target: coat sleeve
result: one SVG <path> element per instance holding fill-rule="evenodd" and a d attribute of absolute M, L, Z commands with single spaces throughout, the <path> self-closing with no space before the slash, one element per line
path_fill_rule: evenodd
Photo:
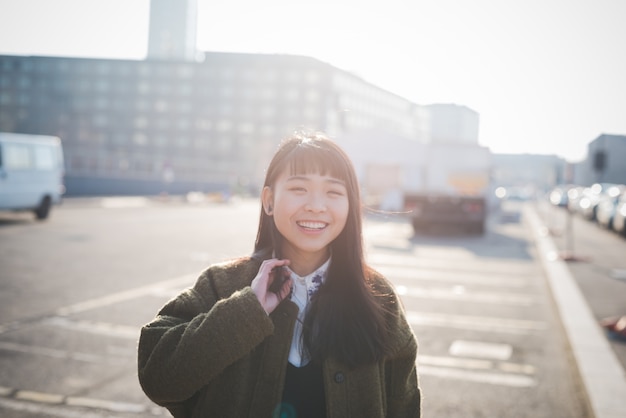
<path fill-rule="evenodd" d="M 406 317 L 404 306 L 390 286 L 387 290 L 391 301 L 389 306 L 390 316 L 389 325 L 391 332 L 393 354 L 385 362 L 385 372 L 387 404 L 387 416 L 402 418 L 417 418 L 421 416 L 421 391 L 419 386 L 416 361 L 418 349 L 417 339 Z"/>
<path fill-rule="evenodd" d="M 168 407 L 172 404 L 182 402 L 190 398 L 201 388 L 206 385 L 224 369 L 249 353 L 274 331 L 273 323 L 264 310 L 250 287 L 244 287 L 222 299 L 207 289 L 215 289 L 210 268 L 200 278 L 194 287 L 185 291 L 165 305 L 154 320 L 142 328 L 138 348 L 138 375 L 140 383 L 147 396 L 157 404 Z"/>
<path fill-rule="evenodd" d="M 416 365 L 417 345 L 415 339 L 411 339 L 401 351 L 391 359 L 387 360 L 385 364 L 385 371 L 387 379 L 387 416 L 391 417 L 406 418 L 417 418 L 421 416 L 421 391 L 419 387 Z"/>

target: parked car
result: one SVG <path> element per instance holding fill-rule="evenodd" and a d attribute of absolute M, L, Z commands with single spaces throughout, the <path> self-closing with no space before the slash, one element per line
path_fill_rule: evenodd
<path fill-rule="evenodd" d="M 600 201 L 609 189 L 619 185 L 611 183 L 596 183 L 583 191 L 583 196 L 580 200 L 579 205 L 580 206 L 582 215 L 586 218 L 592 221 L 596 221 L 597 212 L 597 208 Z"/>
<path fill-rule="evenodd" d="M 575 186 L 570 188 L 567 192 L 567 207 L 569 211 L 576 213 L 580 212 L 581 208 L 580 207 L 580 201 L 583 196 L 583 192 L 586 188 L 582 186 Z"/>
<path fill-rule="evenodd" d="M 64 185 L 64 165 L 62 145 L 59 137 L 0 132 L 0 210 L 21 211 L 33 211 L 38 221 L 48 218 L 52 205 L 60 203 L 65 190 Z"/>
<path fill-rule="evenodd" d="M 596 209 L 596 219 L 598 224 L 608 229 L 612 229 L 617 206 L 621 197 L 626 189 L 626 186 L 619 186 L 613 186 L 607 189 L 605 193 L 602 194 Z"/>
<path fill-rule="evenodd" d="M 556 187 L 550 192 L 549 199 L 552 205 L 562 207 L 568 207 L 568 191 L 575 186 L 571 185 L 561 185 Z"/>
<path fill-rule="evenodd" d="M 616 206 L 613 220 L 612 224 L 613 230 L 625 236 L 626 236 L 626 193 L 622 193 L 620 197 Z"/>

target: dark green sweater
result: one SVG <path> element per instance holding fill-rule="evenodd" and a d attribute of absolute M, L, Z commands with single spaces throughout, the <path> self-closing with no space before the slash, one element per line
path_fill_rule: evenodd
<path fill-rule="evenodd" d="M 226 263 L 213 265 L 201 274 L 194 287 L 186 290 L 165 305 L 154 320 L 142 328 L 138 351 L 138 377 L 144 392 L 156 403 L 169 409 L 174 417 L 257 418 L 272 417 L 281 402 L 291 340 L 298 309 L 295 304 L 286 300 L 268 317 L 250 287 L 261 263 L 248 257 Z M 420 398 L 416 369 L 417 342 L 388 281 L 378 274 L 373 277 L 377 288 L 395 296 L 385 301 L 392 312 L 388 321 L 392 354 L 382 362 L 351 369 L 331 358 L 323 362 L 322 369 L 328 418 L 420 417 Z"/>

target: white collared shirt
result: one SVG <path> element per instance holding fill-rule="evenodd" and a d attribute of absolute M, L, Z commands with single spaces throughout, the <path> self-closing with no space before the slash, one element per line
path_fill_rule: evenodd
<path fill-rule="evenodd" d="M 323 265 L 307 276 L 301 277 L 287 267 L 293 281 L 293 285 L 291 295 L 291 299 L 299 308 L 298 318 L 295 324 L 293 337 L 289 355 L 289 362 L 296 367 L 304 367 L 310 360 L 310 356 L 303 344 L 302 332 L 304 319 L 311 296 L 315 294 L 326 278 L 328 267 L 330 263 L 330 257 Z"/>

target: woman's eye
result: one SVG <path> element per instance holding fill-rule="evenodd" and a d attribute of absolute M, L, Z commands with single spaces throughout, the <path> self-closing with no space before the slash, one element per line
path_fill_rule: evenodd
<path fill-rule="evenodd" d="M 346 194 L 343 191 L 339 190 L 331 190 L 328 192 L 330 195 L 337 196 L 343 196 Z"/>

